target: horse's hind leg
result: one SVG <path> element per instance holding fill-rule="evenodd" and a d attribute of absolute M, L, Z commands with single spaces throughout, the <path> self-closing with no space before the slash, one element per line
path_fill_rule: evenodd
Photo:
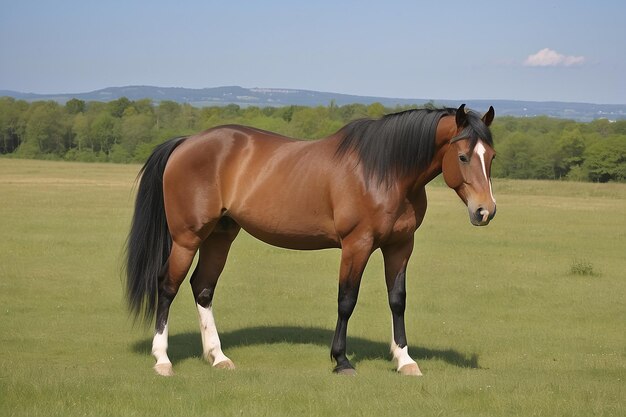
<path fill-rule="evenodd" d="M 154 368 L 157 373 L 164 376 L 169 376 L 173 375 L 173 371 L 171 362 L 167 354 L 168 340 L 168 318 L 170 306 L 177 293 L 179 288 L 187 273 L 190 267 L 197 249 L 197 243 L 198 239 L 194 237 L 189 239 L 189 245 L 183 245 L 174 241 L 172 247 L 168 260 L 164 268 L 164 273 L 159 279 L 158 296 L 156 316 L 155 334 L 153 339 L 152 352 L 156 359 L 156 363 Z"/>
<path fill-rule="evenodd" d="M 201 245 L 198 264 L 191 278 L 191 284 L 196 306 L 198 310 L 204 357 L 212 366 L 219 368 L 234 369 L 234 364 L 222 351 L 212 309 L 212 301 L 217 282 L 224 267 L 231 244 L 240 230 L 240 226 L 229 218 L 223 217 L 213 231 Z"/>

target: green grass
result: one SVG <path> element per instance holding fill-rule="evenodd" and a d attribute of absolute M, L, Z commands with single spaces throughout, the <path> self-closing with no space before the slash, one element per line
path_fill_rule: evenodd
<path fill-rule="evenodd" d="M 215 370 L 201 360 L 201 344 L 191 292 L 186 283 L 173 305 L 170 317 L 170 354 L 177 375 L 170 379 L 158 377 L 152 372 L 151 330 L 133 326 L 125 311 L 119 258 L 129 225 L 133 196 L 131 189 L 138 167 L 0 159 L 0 416 L 146 415 L 183 416 L 338 416 L 394 415 L 447 416 L 625 416 L 626 322 L 626 185 L 494 180 L 499 215 L 487 229 L 470 227 L 467 212 L 453 192 L 437 183 L 429 188 L 430 207 L 423 225 L 416 235 L 416 247 L 408 272 L 407 329 L 410 349 L 425 375 L 421 378 L 404 378 L 394 373 L 388 355 L 390 324 L 380 253 L 374 254 L 365 273 L 361 294 L 348 331 L 348 349 L 359 373 L 354 379 L 331 374 L 329 347 L 336 318 L 338 251 L 300 252 L 271 248 L 242 233 L 235 243 L 217 291 L 214 308 L 225 352 L 239 367 L 233 372 Z M 592 264 L 594 276 L 570 272 L 575 259 Z"/>

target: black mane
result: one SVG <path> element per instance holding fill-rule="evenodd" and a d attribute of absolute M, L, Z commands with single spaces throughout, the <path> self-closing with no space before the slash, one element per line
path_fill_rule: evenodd
<path fill-rule="evenodd" d="M 355 151 L 359 157 L 367 181 L 374 179 L 381 183 L 389 184 L 398 178 L 411 173 L 418 169 L 425 169 L 432 161 L 435 151 L 435 140 L 437 125 L 442 117 L 456 114 L 456 109 L 450 108 L 441 109 L 415 109 L 386 115 L 379 119 L 361 119 L 350 122 L 339 131 L 343 136 L 336 152 L 337 157 L 341 157 L 351 151 Z M 466 127 L 459 136 L 470 139 L 470 147 L 474 147 L 478 139 L 482 139 L 492 147 L 492 138 L 488 128 L 482 121 L 479 115 L 470 111 L 467 115 Z"/>

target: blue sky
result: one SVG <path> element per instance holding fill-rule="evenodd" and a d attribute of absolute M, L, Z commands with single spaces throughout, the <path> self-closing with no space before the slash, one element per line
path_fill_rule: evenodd
<path fill-rule="evenodd" d="M 626 104 L 626 1 L 414 1 L 228 1 L 87 1 L 0 0 L 0 89 L 45 93 L 86 92 L 110 86 L 151 85 L 197 88 L 227 85 L 306 89 L 373 96 L 438 99 L 505 99 Z"/>

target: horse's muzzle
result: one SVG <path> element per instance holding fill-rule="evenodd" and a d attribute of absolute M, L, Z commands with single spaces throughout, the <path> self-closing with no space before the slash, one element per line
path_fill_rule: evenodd
<path fill-rule="evenodd" d="M 484 226 L 488 225 L 491 220 L 495 217 L 496 211 L 496 206 L 494 205 L 491 212 L 485 208 L 479 207 L 475 210 L 469 210 L 470 222 L 475 226 Z"/>

